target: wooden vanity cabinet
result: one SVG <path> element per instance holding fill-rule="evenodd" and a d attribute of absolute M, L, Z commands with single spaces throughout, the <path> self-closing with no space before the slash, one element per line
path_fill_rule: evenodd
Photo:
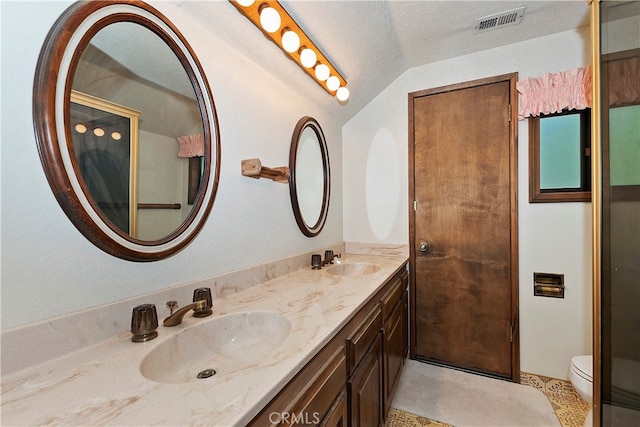
<path fill-rule="evenodd" d="M 307 425 L 346 426 L 346 402 L 343 406 L 345 394 L 346 362 L 344 344 L 335 347 L 328 344 L 278 395 L 257 417 L 252 420 L 249 426 L 284 426 Z"/>
<path fill-rule="evenodd" d="M 281 425 L 306 425 L 322 423 L 328 418 L 336 415 L 332 411 L 336 402 L 345 389 L 344 374 L 346 367 L 346 360 L 343 348 L 339 348 L 329 361 L 319 372 L 316 379 L 307 390 L 303 390 L 295 401 L 285 412 L 292 415 L 288 421 L 282 423 Z"/>
<path fill-rule="evenodd" d="M 408 286 L 403 294 L 402 301 L 403 308 L 402 309 L 402 323 L 403 333 L 402 331 L 403 339 L 403 358 L 407 358 L 409 355 L 409 291 Z"/>
<path fill-rule="evenodd" d="M 338 397 L 334 402 L 334 404 L 320 424 L 320 427 L 347 427 L 348 425 L 347 393 L 345 389 Z"/>
<path fill-rule="evenodd" d="M 379 335 L 348 382 L 349 412 L 349 425 L 353 427 L 357 426 L 362 427 L 376 427 L 384 425 L 383 410 L 382 406 L 383 402 L 382 397 L 382 360 L 381 343 Z"/>
<path fill-rule="evenodd" d="M 404 349 L 402 321 L 402 304 L 397 304 L 394 310 L 384 324 L 383 331 L 384 379 L 384 414 L 385 418 L 389 411 L 392 399 L 395 392 L 398 381 L 404 361 Z"/>
<path fill-rule="evenodd" d="M 405 271 L 394 278 L 391 287 L 381 300 L 381 307 L 384 318 L 382 330 L 383 350 L 383 376 L 384 398 L 383 415 L 385 419 L 389 411 L 408 349 L 408 275 Z"/>
<path fill-rule="evenodd" d="M 328 427 L 343 427 L 350 426 L 373 427 L 383 427 L 408 349 L 408 277 L 405 269 L 401 268 L 346 324 L 289 382 L 248 425 L 252 427 L 272 426 L 309 425 Z"/>
<path fill-rule="evenodd" d="M 383 360 L 381 335 L 382 317 L 380 309 L 376 306 L 352 335 L 348 337 L 346 346 L 349 372 L 349 377 L 347 387 L 348 393 L 349 425 L 353 427 L 359 426 L 364 427 L 375 427 L 383 425 L 383 370 L 382 366 Z"/>

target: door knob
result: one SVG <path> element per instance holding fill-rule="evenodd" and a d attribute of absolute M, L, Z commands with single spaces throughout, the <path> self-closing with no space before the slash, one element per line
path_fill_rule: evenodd
<path fill-rule="evenodd" d="M 422 252 L 427 252 L 429 247 L 428 243 L 424 242 L 421 242 L 419 246 L 419 250 Z"/>

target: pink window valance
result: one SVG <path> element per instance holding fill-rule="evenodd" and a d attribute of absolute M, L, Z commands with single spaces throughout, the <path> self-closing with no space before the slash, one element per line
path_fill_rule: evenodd
<path fill-rule="evenodd" d="M 531 77 L 523 79 L 517 82 L 516 87 L 520 95 L 518 119 L 523 120 L 528 117 L 561 112 L 565 109 L 575 109 L 579 110 L 591 107 L 592 100 L 591 85 L 591 71 L 589 67 L 553 73 L 548 73 L 540 77 Z"/>
<path fill-rule="evenodd" d="M 179 148 L 178 157 L 185 158 L 200 156 L 204 156 L 204 138 L 203 134 L 194 134 L 185 136 L 177 137 L 179 144 Z"/>

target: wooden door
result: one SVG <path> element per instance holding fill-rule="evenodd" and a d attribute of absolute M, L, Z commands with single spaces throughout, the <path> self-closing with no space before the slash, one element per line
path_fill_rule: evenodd
<path fill-rule="evenodd" d="M 515 111 L 511 111 L 510 104 L 515 104 L 515 73 L 446 87 L 409 94 L 410 140 L 410 200 L 415 200 L 414 209 L 410 210 L 411 256 L 414 271 L 411 357 L 519 381 L 517 269 L 517 163 Z"/>

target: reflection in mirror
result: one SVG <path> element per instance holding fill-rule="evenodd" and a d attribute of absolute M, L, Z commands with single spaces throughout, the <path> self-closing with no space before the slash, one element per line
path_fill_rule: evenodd
<path fill-rule="evenodd" d="M 166 43 L 145 26 L 129 22 L 117 22 L 104 27 L 93 36 L 81 55 L 73 80 L 73 89 L 127 109 L 140 111 L 139 128 L 132 129 L 132 133 L 139 136 L 139 143 L 134 146 L 138 155 L 131 155 L 129 163 L 120 164 L 121 170 L 132 171 L 126 186 L 130 190 L 126 207 L 120 199 L 106 200 L 104 192 L 101 200 L 97 200 L 87 180 L 100 180 L 99 169 L 91 169 L 90 176 L 82 175 L 90 194 L 96 202 L 98 208 L 114 226 L 133 237 L 145 240 L 156 240 L 173 233 L 187 217 L 192 206 L 188 204 L 189 159 L 178 157 L 178 137 L 202 134 L 203 128 L 195 93 L 183 66 Z M 106 174 L 104 182 L 108 183 L 113 176 Z M 71 125 L 76 125 L 72 108 Z M 108 147 L 101 147 L 99 152 L 104 154 Z M 156 63 L 154 67 L 144 65 Z"/>
<path fill-rule="evenodd" d="M 129 235 L 136 237 L 137 210 L 129 207 L 137 205 L 137 181 L 136 177 L 138 149 L 138 126 L 139 112 L 73 90 L 71 94 L 70 113 L 72 143 L 76 161 L 87 191 L 99 209 L 112 224 Z"/>
<path fill-rule="evenodd" d="M 34 85 L 34 124 L 41 159 L 50 184 L 62 208 L 77 228 L 94 244 L 110 254 L 133 261 L 151 261 L 168 257 L 185 247 L 201 229 L 213 204 L 219 175 L 219 133 L 212 95 L 198 60 L 182 35 L 162 14 L 142 1 L 77 2 L 67 9 L 49 32 L 40 55 Z"/>
<path fill-rule="evenodd" d="M 313 224 L 320 216 L 322 209 L 322 204 L 323 198 L 318 196 L 323 194 L 324 188 L 323 159 L 320 145 L 315 132 L 311 127 L 305 127 L 301 135 L 298 145 L 296 157 L 296 181 L 298 201 L 302 217 L 306 224 Z"/>
<path fill-rule="evenodd" d="M 303 117 L 298 123 L 294 131 L 291 144 L 289 165 L 290 171 L 290 188 L 291 200 L 295 218 L 300 229 L 307 237 L 312 237 L 318 234 L 324 226 L 328 210 L 330 190 L 330 172 L 327 145 L 322 130 L 316 120 L 310 117 Z"/>

